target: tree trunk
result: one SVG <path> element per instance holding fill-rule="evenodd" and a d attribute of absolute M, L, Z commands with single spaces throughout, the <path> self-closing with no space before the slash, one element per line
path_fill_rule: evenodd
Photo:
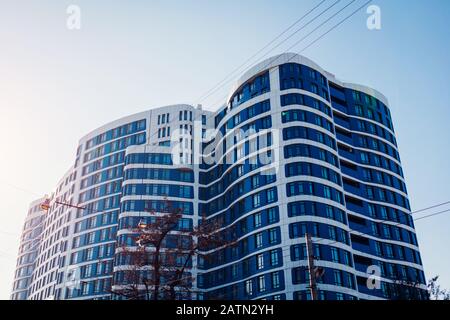
<path fill-rule="evenodd" d="M 159 260 L 160 248 L 159 246 L 155 248 L 154 265 L 153 271 L 154 281 L 154 293 L 153 300 L 158 300 L 159 293 L 160 279 L 160 262 Z"/>

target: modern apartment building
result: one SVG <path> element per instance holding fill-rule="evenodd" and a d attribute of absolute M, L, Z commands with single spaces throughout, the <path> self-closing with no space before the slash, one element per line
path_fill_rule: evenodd
<path fill-rule="evenodd" d="M 194 275 L 192 299 L 310 299 L 305 234 L 311 235 L 315 263 L 323 272 L 317 283 L 318 298 L 334 300 L 363 299 L 427 299 L 425 279 L 390 112 L 386 98 L 376 90 L 360 85 L 344 83 L 309 59 L 296 54 L 286 53 L 268 59 L 251 68 L 236 82 L 223 106 L 216 113 L 188 105 L 176 105 L 153 109 L 114 121 L 88 134 L 80 140 L 74 164 L 60 182 L 52 196 L 53 203 L 44 216 L 36 252 L 25 281 L 19 285 L 23 261 L 19 262 L 12 299 L 116 299 L 110 290 L 124 285 L 124 271 L 129 263 L 122 253 L 125 248 L 136 248 L 134 227 L 143 219 L 151 222 L 151 211 L 160 212 L 167 200 L 182 212 L 182 228 L 192 229 L 203 216 L 233 231 L 235 246 L 209 252 L 209 259 L 194 257 L 190 272 Z M 368 286 L 368 278 L 374 271 L 379 277 L 379 286 Z M 61 205 L 56 202 L 70 203 L 84 209 Z"/>

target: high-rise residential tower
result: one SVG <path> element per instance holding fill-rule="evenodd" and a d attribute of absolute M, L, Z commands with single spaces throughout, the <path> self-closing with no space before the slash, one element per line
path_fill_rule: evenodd
<path fill-rule="evenodd" d="M 24 287 L 28 295 L 12 295 L 18 299 L 114 299 L 113 290 L 125 285 L 124 271 L 130 263 L 122 252 L 136 247 L 134 227 L 143 219 L 151 224 L 151 212 L 161 211 L 166 200 L 183 213 L 181 228 L 189 229 L 196 226 L 201 217 L 220 223 L 222 228 L 232 230 L 235 245 L 207 253 L 209 258 L 195 257 L 191 266 L 193 299 L 311 299 L 305 237 L 311 235 L 314 263 L 322 272 L 317 284 L 317 299 L 427 299 L 425 279 L 394 131 L 387 100 L 381 93 L 368 87 L 342 82 L 310 60 L 297 54 L 286 53 L 267 59 L 247 71 L 235 84 L 223 106 L 216 112 L 204 111 L 200 106 L 178 105 L 154 109 L 127 117 L 105 125 L 81 139 L 73 166 L 60 182 L 52 198 L 84 208 L 79 209 L 54 203 L 44 217 L 42 233 L 31 277 Z M 381 281 L 374 284 L 368 277 L 374 273 Z"/>

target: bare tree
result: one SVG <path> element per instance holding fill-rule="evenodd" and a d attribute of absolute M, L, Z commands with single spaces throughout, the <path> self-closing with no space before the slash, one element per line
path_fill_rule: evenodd
<path fill-rule="evenodd" d="M 122 246 L 120 252 L 122 254 L 127 256 L 127 266 L 122 271 L 124 276 L 122 281 L 120 284 L 120 289 L 110 289 L 110 293 L 121 297 L 127 300 L 148 300 L 148 288 L 146 288 L 145 292 L 142 292 L 141 287 L 143 285 L 147 287 L 146 279 L 143 276 L 143 269 L 148 263 L 148 254 L 146 253 L 144 248 L 138 248 L 132 249 Z"/>
<path fill-rule="evenodd" d="M 450 300 L 450 292 L 446 289 L 441 289 L 441 287 L 437 282 L 439 276 L 436 276 L 429 280 L 427 286 L 431 300 Z"/>
<path fill-rule="evenodd" d="M 188 233 L 189 240 L 184 244 L 179 245 L 176 250 L 176 255 L 181 255 L 184 261 L 181 265 L 176 267 L 171 274 L 172 278 L 168 283 L 169 285 L 170 299 L 175 299 L 176 287 L 180 287 L 184 289 L 185 292 L 189 292 L 190 282 L 195 279 L 185 276 L 185 272 L 188 268 L 194 256 L 201 256 L 208 261 L 209 257 L 205 252 L 214 249 L 223 249 L 231 246 L 235 244 L 234 237 L 230 235 L 230 231 L 225 230 L 221 230 L 222 225 L 218 219 L 209 220 L 203 215 L 201 221 L 198 226 L 193 229 L 193 231 Z"/>
<path fill-rule="evenodd" d="M 150 211 L 152 219 L 150 223 L 141 221 L 138 226 L 131 229 L 138 234 L 136 241 L 137 247 L 131 248 L 122 248 L 119 253 L 126 256 L 127 266 L 122 269 L 123 274 L 123 283 L 116 283 L 112 293 L 127 299 L 150 299 L 154 300 L 167 299 L 191 299 L 193 293 L 192 286 L 194 279 L 190 271 L 192 266 L 193 258 L 213 249 L 232 245 L 232 237 L 228 236 L 226 231 L 221 230 L 221 224 L 216 220 L 209 220 L 203 216 L 198 226 L 188 230 L 179 228 L 182 213 L 180 209 L 173 208 L 170 202 L 166 200 L 166 205 L 163 212 Z M 142 288 L 146 288 L 144 294 Z"/>

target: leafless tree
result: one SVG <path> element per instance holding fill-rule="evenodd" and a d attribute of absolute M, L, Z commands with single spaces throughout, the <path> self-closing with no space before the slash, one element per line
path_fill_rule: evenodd
<path fill-rule="evenodd" d="M 131 229 L 138 234 L 136 241 L 137 247 L 129 248 L 124 247 L 120 250 L 121 254 L 126 255 L 128 266 L 121 270 L 124 274 L 122 283 L 116 283 L 116 289 L 111 292 L 125 299 L 150 299 L 154 300 L 167 299 L 192 299 L 192 284 L 194 279 L 190 271 L 194 256 L 206 256 L 205 252 L 213 249 L 226 247 L 233 244 L 232 240 L 227 231 L 222 231 L 220 221 L 214 219 L 210 220 L 203 216 L 199 224 L 191 229 L 187 230 L 178 228 L 182 215 L 182 211 L 172 207 L 171 202 L 166 200 L 165 209 L 158 213 L 150 211 L 152 219 L 150 223 L 142 223 Z M 146 288 L 143 294 L 142 287 Z"/>
<path fill-rule="evenodd" d="M 146 287 L 146 281 L 142 274 L 142 270 L 148 263 L 148 254 L 146 253 L 144 248 L 136 248 L 136 250 L 132 249 L 122 246 L 120 249 L 121 254 L 126 255 L 128 259 L 128 263 L 127 267 L 123 271 L 124 276 L 123 279 L 123 283 L 120 284 L 120 289 L 110 289 L 110 293 L 121 297 L 127 300 L 144 300 L 148 299 L 148 289 L 144 293 L 140 288 L 142 284 Z"/>
<path fill-rule="evenodd" d="M 450 292 L 446 289 L 441 289 L 441 287 L 437 282 L 439 276 L 436 276 L 429 280 L 427 286 L 431 300 L 450 300 Z"/>
<path fill-rule="evenodd" d="M 176 267 L 171 274 L 171 278 L 168 283 L 169 285 L 170 298 L 175 299 L 176 287 L 180 286 L 186 290 L 189 291 L 187 284 L 191 282 L 194 279 L 185 276 L 185 272 L 188 268 L 194 256 L 201 256 L 207 260 L 211 257 L 204 252 L 214 249 L 222 249 L 235 245 L 234 237 L 229 234 L 233 231 L 225 230 L 221 230 L 222 225 L 218 219 L 209 220 L 203 215 L 201 221 L 198 226 L 193 229 L 193 231 L 188 233 L 188 241 L 184 244 L 179 244 L 176 254 L 182 256 L 184 261 L 181 265 Z"/>

